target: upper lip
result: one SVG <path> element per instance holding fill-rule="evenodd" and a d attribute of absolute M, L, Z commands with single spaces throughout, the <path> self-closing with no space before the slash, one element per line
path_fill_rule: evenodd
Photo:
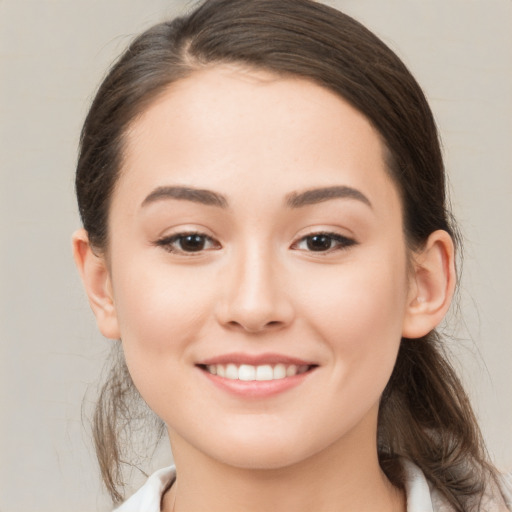
<path fill-rule="evenodd" d="M 274 353 L 253 354 L 235 353 L 229 353 L 217 356 L 216 356 L 199 361 L 197 364 L 202 365 L 232 364 L 239 365 L 245 364 L 254 366 L 265 365 L 275 365 L 279 364 L 300 366 L 307 365 L 309 366 L 318 364 L 311 361 L 291 356 Z"/>

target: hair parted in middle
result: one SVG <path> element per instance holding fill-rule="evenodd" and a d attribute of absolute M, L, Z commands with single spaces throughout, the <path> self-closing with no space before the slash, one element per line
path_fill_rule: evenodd
<path fill-rule="evenodd" d="M 207 0 L 186 16 L 156 25 L 137 37 L 112 68 L 98 90 L 83 127 L 76 176 L 76 188 L 80 213 L 91 244 L 100 253 L 108 253 L 110 200 L 117 180 L 122 173 L 125 135 L 132 122 L 174 83 L 208 67 L 227 64 L 310 80 L 336 93 L 365 115 L 381 136 L 385 148 L 388 171 L 401 196 L 406 241 L 411 250 L 420 248 L 432 232 L 439 229 L 447 231 L 457 243 L 458 237 L 447 206 L 445 176 L 439 139 L 434 119 L 421 88 L 402 62 L 379 38 L 354 19 L 328 6 L 308 0 Z M 467 510 L 472 499 L 483 490 L 486 474 L 492 474 L 477 424 L 465 393 L 445 354 L 436 331 L 422 338 L 402 340 L 395 368 L 381 400 L 378 429 L 379 459 L 383 469 L 394 484 L 401 485 L 399 457 L 410 457 L 457 510 Z M 118 433 L 130 418 L 130 403 L 135 395 L 128 372 L 122 360 L 114 366 L 112 376 L 107 380 L 97 407 L 95 433 L 98 455 L 104 480 L 115 502 L 122 499 L 120 491 L 122 449 Z"/>

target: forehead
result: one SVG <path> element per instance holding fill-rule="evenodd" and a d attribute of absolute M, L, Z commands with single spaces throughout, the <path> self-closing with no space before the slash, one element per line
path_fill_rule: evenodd
<path fill-rule="evenodd" d="M 385 160 L 385 148 L 378 133 L 363 115 L 335 93 L 308 80 L 296 77 L 283 77 L 264 71 L 248 70 L 233 66 L 219 66 L 195 72 L 187 78 L 174 83 L 158 96 L 130 127 L 126 137 L 125 153 L 119 188 L 136 192 L 152 186 L 165 185 L 164 181 L 230 192 L 233 185 L 246 182 L 251 192 L 257 186 L 268 193 L 277 192 L 282 184 L 287 190 L 344 183 L 382 191 L 382 185 L 390 186 Z"/>

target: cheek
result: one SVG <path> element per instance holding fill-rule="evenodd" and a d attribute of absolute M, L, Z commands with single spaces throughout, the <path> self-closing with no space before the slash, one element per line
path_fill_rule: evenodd
<path fill-rule="evenodd" d="M 187 271 L 177 271 L 168 265 L 139 264 L 135 261 L 124 262 L 115 277 L 114 298 L 123 346 L 128 365 L 134 379 L 142 372 L 161 367 L 163 362 L 166 368 L 183 361 L 187 354 L 186 349 L 206 320 L 209 304 L 213 303 L 212 290 L 203 285 L 200 273 Z"/>
<path fill-rule="evenodd" d="M 339 435 L 358 424 L 378 403 L 392 372 L 400 344 L 405 300 L 406 281 L 390 272 L 388 267 L 388 272 L 377 272 L 353 273 L 337 283 L 331 282 L 329 286 L 330 294 L 325 293 L 328 286 L 325 282 L 323 297 L 310 302 L 315 309 L 309 313 L 316 319 L 316 326 L 331 354 L 333 365 L 328 367 L 330 385 L 325 386 L 325 403 L 331 410 L 332 416 L 337 419 L 332 422 L 333 435 Z"/>
<path fill-rule="evenodd" d="M 360 383 L 365 381 L 369 384 L 380 380 L 380 385 L 385 386 L 393 367 L 400 342 L 407 298 L 407 280 L 403 265 L 399 263 L 395 264 L 390 260 L 386 264 L 381 261 L 352 268 L 348 268 L 335 277 L 310 283 L 308 295 L 305 299 L 304 315 L 310 319 L 310 324 L 319 332 L 336 362 L 335 371 L 342 375 L 342 380 L 350 378 Z"/>
<path fill-rule="evenodd" d="M 407 280 L 403 265 L 390 263 L 386 264 L 381 261 L 362 265 L 355 265 L 324 275 L 316 275 L 314 279 L 306 284 L 304 298 L 304 312 L 309 311 L 312 318 L 317 317 L 322 325 L 335 336 L 337 332 L 345 337 L 347 342 L 352 339 L 358 339 L 366 332 L 381 333 L 383 337 L 389 331 L 401 333 L 401 327 L 404 315 L 407 296 Z"/>

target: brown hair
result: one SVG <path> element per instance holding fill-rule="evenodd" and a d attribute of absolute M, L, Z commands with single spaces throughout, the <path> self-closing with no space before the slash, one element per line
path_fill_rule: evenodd
<path fill-rule="evenodd" d="M 419 248 L 433 231 L 443 228 L 458 242 L 457 234 L 447 208 L 444 167 L 435 122 L 421 88 L 397 56 L 372 33 L 352 18 L 327 6 L 308 0 L 208 0 L 187 16 L 156 25 L 138 37 L 113 67 L 99 88 L 83 127 L 76 177 L 76 188 L 80 213 L 92 245 L 101 252 L 108 248 L 108 218 L 110 198 L 122 167 L 124 135 L 131 122 L 169 85 L 203 67 L 223 63 L 236 63 L 281 74 L 305 77 L 337 93 L 365 115 L 380 133 L 388 150 L 388 169 L 402 197 L 406 237 L 410 248 Z M 436 331 L 420 339 L 403 339 L 393 373 L 381 399 L 378 429 L 378 446 L 381 465 L 390 480 L 397 486 L 401 485 L 399 457 L 404 456 L 414 461 L 434 485 L 458 511 L 469 510 L 478 502 L 487 476 L 493 474 L 492 466 L 488 463 L 480 432 L 466 394 L 448 361 Z M 98 403 L 95 419 L 95 438 L 103 479 L 114 500 L 120 501 L 121 431 L 125 432 L 132 413 L 129 407 L 136 393 L 122 360 L 114 366 L 114 375 L 106 383 Z"/>

